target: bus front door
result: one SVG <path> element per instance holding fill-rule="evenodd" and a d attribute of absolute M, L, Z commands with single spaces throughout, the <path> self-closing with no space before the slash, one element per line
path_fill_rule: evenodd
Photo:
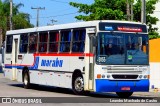
<path fill-rule="evenodd" d="M 89 85 L 89 87 L 88 85 L 89 90 L 94 90 L 94 66 L 95 62 L 94 61 L 95 57 L 94 59 L 95 49 L 95 45 L 94 47 L 95 41 L 95 34 L 89 34 L 89 42 L 90 40 L 89 47 L 89 83 L 88 81 Z"/>

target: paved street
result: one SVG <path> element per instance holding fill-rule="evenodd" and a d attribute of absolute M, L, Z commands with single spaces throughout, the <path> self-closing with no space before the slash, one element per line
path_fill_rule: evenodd
<path fill-rule="evenodd" d="M 90 98 L 94 99 L 89 101 L 96 103 L 96 99 L 98 103 L 100 99 L 101 98 L 110 99 L 114 99 L 118 98 L 114 93 L 98 94 L 91 93 L 91 94 L 81 96 L 73 94 L 72 90 L 60 88 L 49 87 L 43 86 L 33 86 L 32 89 L 24 89 L 22 83 L 17 82 L 9 80 L 9 79 L 4 78 L 2 72 L 0 75 L 0 97 L 82 97 L 81 99 L 85 97 L 92 97 Z M 153 98 L 160 97 L 160 93 L 148 92 L 150 93 L 134 93 L 134 94 L 131 98 L 135 99 L 137 98 L 141 99 L 144 98 L 149 98 L 147 97 Z M 155 105 L 157 105 L 158 103 Z"/>

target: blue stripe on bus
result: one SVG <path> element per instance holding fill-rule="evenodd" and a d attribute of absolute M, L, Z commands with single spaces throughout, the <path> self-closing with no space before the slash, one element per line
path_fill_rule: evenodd
<path fill-rule="evenodd" d="M 148 92 L 149 90 L 149 80 L 147 79 L 143 79 L 136 81 L 132 81 L 134 80 L 130 81 L 119 81 L 121 80 L 117 81 L 114 80 L 110 81 L 112 80 L 102 79 L 97 79 L 95 80 L 96 84 L 95 83 L 96 87 L 96 92 Z M 124 91 L 120 89 L 123 87 L 130 87 L 130 90 L 128 91 Z"/>
<path fill-rule="evenodd" d="M 36 58 L 35 62 L 33 66 L 28 66 L 29 70 L 37 70 L 38 68 L 39 61 L 39 57 L 36 57 Z M 22 69 L 26 66 L 15 66 L 9 65 L 5 65 L 5 68 L 13 69 L 12 68 Z"/>
<path fill-rule="evenodd" d="M 38 69 L 39 60 L 39 56 L 38 58 L 37 56 L 33 67 L 30 67 L 30 69 Z"/>

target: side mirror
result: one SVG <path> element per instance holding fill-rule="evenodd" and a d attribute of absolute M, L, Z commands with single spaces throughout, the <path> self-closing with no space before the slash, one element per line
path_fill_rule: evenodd
<path fill-rule="evenodd" d="M 142 37 L 138 37 L 138 42 L 139 46 L 142 46 Z"/>
<path fill-rule="evenodd" d="M 138 37 L 138 44 L 139 48 L 138 46 L 139 50 L 140 51 L 141 51 L 142 43 L 142 37 Z"/>
<path fill-rule="evenodd" d="M 93 36 L 93 46 L 96 47 L 97 45 L 97 36 Z"/>

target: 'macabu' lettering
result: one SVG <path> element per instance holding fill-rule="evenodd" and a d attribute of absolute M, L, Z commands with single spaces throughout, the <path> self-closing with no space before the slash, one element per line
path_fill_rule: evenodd
<path fill-rule="evenodd" d="M 41 64 L 41 66 L 46 67 L 62 67 L 63 63 L 63 60 L 58 60 L 58 58 L 54 59 L 56 60 L 48 60 L 42 59 Z"/>

